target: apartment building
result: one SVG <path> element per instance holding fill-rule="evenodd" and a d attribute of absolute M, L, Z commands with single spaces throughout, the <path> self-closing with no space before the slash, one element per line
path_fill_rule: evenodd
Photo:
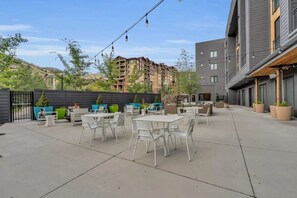
<path fill-rule="evenodd" d="M 210 101 L 223 100 L 226 95 L 225 86 L 225 68 L 224 51 L 224 47 L 225 39 L 219 39 L 217 40 L 208 41 L 204 42 L 196 43 L 196 70 L 199 77 L 200 75 L 200 83 L 201 89 L 198 94 L 198 101 Z"/>
<path fill-rule="evenodd" d="M 129 76 L 133 70 L 134 67 L 139 70 L 143 71 L 142 75 L 139 79 L 140 82 L 146 83 L 150 86 L 153 93 L 159 93 L 165 87 L 169 88 L 174 90 L 175 84 L 175 75 L 176 71 L 177 71 L 175 67 L 170 67 L 162 63 L 158 64 L 144 57 L 132 58 L 127 58 L 119 56 L 115 58 L 117 64 L 119 72 L 119 77 L 118 75 L 117 81 L 114 86 L 117 91 L 127 92 L 126 87 L 128 84 L 128 80 Z"/>
<path fill-rule="evenodd" d="M 295 117 L 297 114 L 297 87 L 294 82 L 297 82 L 297 71 L 296 67 L 297 63 L 297 0 L 266 0 L 262 1 L 256 0 L 232 0 L 226 31 L 225 46 L 225 84 L 230 103 L 245 106 L 252 106 L 253 101 L 260 100 L 265 104 L 265 109 L 269 111 L 269 105 L 283 101 L 294 107 Z"/>

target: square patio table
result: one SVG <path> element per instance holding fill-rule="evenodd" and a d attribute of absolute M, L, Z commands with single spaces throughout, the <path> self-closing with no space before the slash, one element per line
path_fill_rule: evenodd
<path fill-rule="evenodd" d="M 151 122 L 158 122 L 163 123 L 163 130 L 162 130 L 164 134 L 165 141 L 164 152 L 164 156 L 166 157 L 168 156 L 167 147 L 167 142 L 165 134 L 165 124 L 169 125 L 169 124 L 177 121 L 184 118 L 183 116 L 173 115 L 151 115 L 147 116 L 141 117 L 134 119 L 136 121 Z"/>
<path fill-rule="evenodd" d="M 114 113 L 97 113 L 93 114 L 86 114 L 85 116 L 96 118 L 96 119 L 100 118 L 104 119 L 105 118 L 109 118 L 114 116 L 116 114 Z M 103 133 L 102 141 L 105 141 L 106 139 L 106 132 L 104 124 L 105 124 L 104 120 L 102 120 L 102 135 Z"/>

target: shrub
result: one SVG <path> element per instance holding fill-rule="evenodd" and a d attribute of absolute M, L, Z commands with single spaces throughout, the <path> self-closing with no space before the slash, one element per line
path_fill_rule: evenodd
<path fill-rule="evenodd" d="M 289 106 L 287 105 L 289 104 L 285 101 L 284 100 L 281 104 L 280 102 L 280 106 L 285 107 Z"/>
<path fill-rule="evenodd" d="M 263 104 L 263 102 L 259 100 L 258 100 L 254 103 L 257 104 Z"/>
<path fill-rule="evenodd" d="M 96 104 L 102 104 L 101 94 L 100 96 L 99 94 L 96 100 Z"/>
<path fill-rule="evenodd" d="M 140 101 L 137 95 L 135 95 L 133 102 L 134 103 L 139 103 Z"/>
<path fill-rule="evenodd" d="M 160 98 L 157 96 L 159 95 L 155 96 L 155 100 L 154 101 L 155 103 L 159 103 L 160 102 Z"/>
<path fill-rule="evenodd" d="M 44 91 L 43 91 L 40 97 L 35 106 L 38 107 L 45 107 L 49 106 L 49 104 L 48 100 L 45 95 Z"/>

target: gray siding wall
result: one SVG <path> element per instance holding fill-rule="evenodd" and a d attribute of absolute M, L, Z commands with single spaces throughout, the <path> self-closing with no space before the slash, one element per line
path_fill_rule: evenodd
<path fill-rule="evenodd" d="M 239 53 L 241 54 L 239 60 L 240 67 L 243 67 L 246 63 L 246 28 L 246 11 L 245 13 L 246 8 L 245 4 L 245 0 L 241 0 L 238 5 L 239 9 L 239 23 L 238 27 L 239 31 L 240 51 Z"/>
<path fill-rule="evenodd" d="M 229 79 L 228 82 L 230 82 L 232 78 L 236 75 L 236 66 L 234 54 L 235 54 L 235 43 L 236 41 L 234 37 L 227 37 L 227 58 L 228 60 L 226 62 L 228 70 L 229 75 L 228 78 Z M 230 58 L 230 62 L 229 60 Z"/>
<path fill-rule="evenodd" d="M 83 108 L 91 108 L 91 104 L 95 104 L 98 95 L 101 95 L 102 101 L 104 104 L 108 104 L 108 106 L 114 104 L 119 104 L 119 110 L 122 111 L 125 105 L 131 103 L 136 95 L 137 95 L 140 102 L 143 98 L 145 101 L 145 103 L 150 103 L 154 102 L 155 96 L 161 97 L 160 94 L 142 94 L 122 93 L 100 92 L 95 92 L 73 91 L 50 90 L 49 90 L 44 90 L 45 94 L 51 106 L 58 107 L 65 107 L 72 106 L 76 102 Z M 34 105 L 40 97 L 42 90 L 34 90 Z"/>
<path fill-rule="evenodd" d="M 4 89 L 0 90 L 0 124 L 7 123 L 5 122 L 10 122 L 10 90 L 8 89 Z"/>
<path fill-rule="evenodd" d="M 255 58 L 250 57 L 249 55 L 250 63 L 250 68 L 253 68 L 255 66 L 262 60 L 270 54 L 270 5 L 268 0 L 249 0 L 249 11 L 248 9 L 249 17 L 249 21 L 250 47 L 251 52 L 256 51 L 255 54 Z M 266 51 L 261 51 L 264 50 Z"/>
<path fill-rule="evenodd" d="M 215 101 L 216 93 L 220 95 L 226 95 L 225 86 L 225 60 L 221 57 L 224 57 L 224 45 L 225 39 L 218 39 L 220 40 L 215 40 L 206 42 L 196 43 L 196 70 L 199 76 L 203 77 L 200 81 L 201 86 L 201 90 L 200 93 L 211 93 L 212 97 L 212 100 Z M 210 81 L 210 77 L 213 76 L 218 76 L 218 82 L 216 83 L 211 83 Z M 217 64 L 217 70 L 211 70 L 209 63 L 209 60 L 211 64 Z M 217 51 L 217 57 L 213 58 L 210 57 L 210 52 L 212 51 Z M 200 53 L 202 52 L 203 54 Z"/>
<path fill-rule="evenodd" d="M 285 45 L 288 42 L 289 38 L 289 7 L 288 0 L 280 0 L 280 10 L 281 14 L 280 19 L 280 38 L 280 42 L 281 46 Z"/>

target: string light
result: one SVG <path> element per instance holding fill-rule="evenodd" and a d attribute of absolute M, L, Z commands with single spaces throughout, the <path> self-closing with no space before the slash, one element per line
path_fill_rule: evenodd
<path fill-rule="evenodd" d="M 128 38 L 127 31 L 126 32 L 125 41 L 128 42 Z"/>
<path fill-rule="evenodd" d="M 144 19 L 145 19 L 146 27 L 150 26 L 149 25 L 149 22 L 147 18 L 148 15 L 152 12 L 166 0 L 160 0 L 157 4 L 152 7 L 152 8 L 136 21 L 133 25 L 128 28 L 121 34 L 108 45 L 96 54 L 93 58 L 89 59 L 89 61 L 92 61 L 98 54 L 102 53 L 110 47 L 112 47 L 112 51 L 114 51 L 114 49 L 113 44 L 118 41 L 118 40 L 124 36 L 126 41 L 129 39 L 127 39 L 128 37 L 127 32 L 134 28 L 134 27 Z"/>
<path fill-rule="evenodd" d="M 229 56 L 228 61 L 229 62 L 231 62 L 231 56 Z"/>
<path fill-rule="evenodd" d="M 252 59 L 256 58 L 255 57 L 255 55 L 253 51 L 252 53 Z"/>
<path fill-rule="evenodd" d="M 112 41 L 112 52 L 114 52 L 114 46 Z"/>
<path fill-rule="evenodd" d="M 146 15 L 146 19 L 145 23 L 147 28 L 149 27 L 149 22 L 147 17 L 147 13 Z"/>

